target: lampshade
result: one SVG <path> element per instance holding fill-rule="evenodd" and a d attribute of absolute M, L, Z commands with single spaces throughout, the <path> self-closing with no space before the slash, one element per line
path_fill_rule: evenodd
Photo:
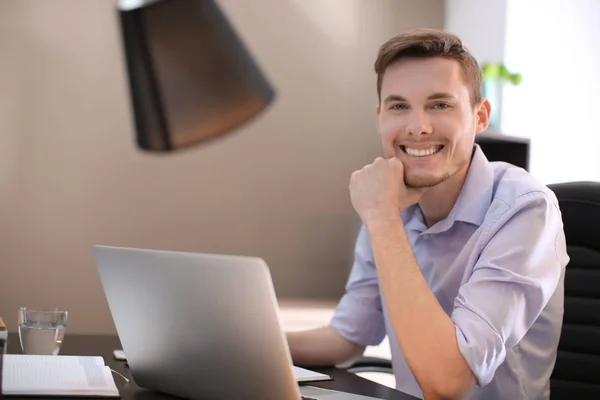
<path fill-rule="evenodd" d="M 120 0 L 119 11 L 132 107 L 138 147 L 145 150 L 165 152 L 187 147 L 230 132 L 263 110 L 275 97 L 274 91 L 256 63 L 214 0 Z"/>

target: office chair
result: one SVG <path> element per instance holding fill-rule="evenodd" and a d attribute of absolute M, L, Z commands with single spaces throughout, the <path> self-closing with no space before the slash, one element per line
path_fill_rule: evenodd
<path fill-rule="evenodd" d="M 370 372 L 393 373 L 392 369 L 392 365 L 390 360 L 378 357 L 364 356 L 354 362 L 347 370 L 353 373 Z"/>
<path fill-rule="evenodd" d="M 551 400 L 574 399 L 600 399 L 600 182 L 571 182 L 548 185 L 557 196 L 562 214 L 567 245 L 567 249 L 570 259 L 565 275 L 565 296 L 563 325 L 556 363 L 551 379 Z"/>
<path fill-rule="evenodd" d="M 562 215 L 567 245 L 567 251 L 570 257 L 565 274 L 565 296 L 563 324 L 556 363 L 551 378 L 551 400 L 584 399 L 600 399 L 600 182 L 570 182 L 547 185 L 557 196 Z M 380 372 L 393 373 L 391 360 L 369 357 L 362 357 L 349 367 L 348 371 L 356 373 L 367 372 Z"/>

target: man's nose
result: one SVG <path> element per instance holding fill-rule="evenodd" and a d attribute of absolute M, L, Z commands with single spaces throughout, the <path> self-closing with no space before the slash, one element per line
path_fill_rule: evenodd
<path fill-rule="evenodd" d="M 409 117 L 409 122 L 407 125 L 407 133 L 409 136 L 413 136 L 417 137 L 427 135 L 432 133 L 432 125 L 430 120 L 428 116 L 424 111 L 420 111 L 414 110 Z"/>

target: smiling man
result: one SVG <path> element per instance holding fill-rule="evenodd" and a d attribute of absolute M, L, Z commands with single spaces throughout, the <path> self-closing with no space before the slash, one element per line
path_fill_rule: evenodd
<path fill-rule="evenodd" d="M 441 31 L 419 30 L 396 36 L 381 47 L 375 65 L 379 103 L 376 109 L 384 156 L 354 173 L 350 180 L 350 198 L 363 224 L 357 239 L 354 262 L 344 295 L 329 326 L 314 330 L 287 334 L 294 363 L 309 366 L 341 364 L 361 355 L 367 345 L 378 345 L 388 334 L 398 390 L 427 399 L 549 399 L 549 379 L 553 369 L 562 324 L 564 269 L 568 260 L 561 216 L 554 194 L 523 170 L 505 163 L 489 162 L 474 141 L 474 136 L 487 128 L 491 111 L 489 102 L 481 97 L 481 74 L 476 61 L 456 36 Z"/>

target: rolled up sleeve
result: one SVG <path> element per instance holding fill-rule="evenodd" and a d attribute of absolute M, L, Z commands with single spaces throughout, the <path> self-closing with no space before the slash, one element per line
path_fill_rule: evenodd
<path fill-rule="evenodd" d="M 346 291 L 339 303 L 330 324 L 335 330 L 348 340 L 360 346 L 377 345 L 383 340 L 386 334 L 378 278 L 367 230 L 362 226 L 358 236 L 355 248 L 353 265 L 346 287 Z"/>
<path fill-rule="evenodd" d="M 459 349 L 476 377 L 479 386 L 484 386 L 492 380 L 496 370 L 505 360 L 507 350 L 519 343 L 546 306 L 556 289 L 568 259 L 566 252 L 561 214 L 555 200 L 543 192 L 534 192 L 518 197 L 514 204 L 499 204 L 506 209 L 496 221 L 492 221 L 481 239 L 481 251 L 470 278 L 460 289 L 455 301 L 451 318 L 455 325 Z"/>

